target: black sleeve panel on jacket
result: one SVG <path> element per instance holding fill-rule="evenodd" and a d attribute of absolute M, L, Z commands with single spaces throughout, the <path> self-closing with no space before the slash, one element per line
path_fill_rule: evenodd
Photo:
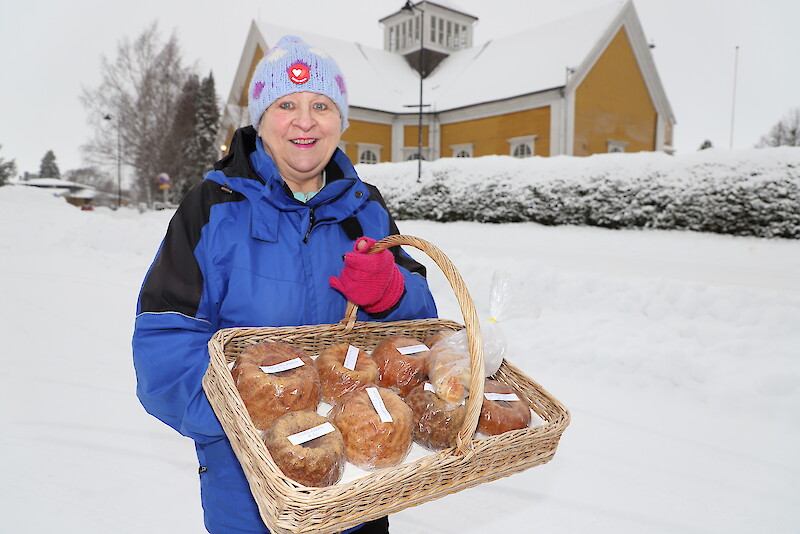
<path fill-rule="evenodd" d="M 391 250 L 395 257 L 395 262 L 409 271 L 413 273 L 417 273 L 426 278 L 427 271 L 425 266 L 412 259 L 410 256 L 401 254 L 400 247 L 392 247 Z M 370 192 L 370 200 L 377 201 L 387 213 L 389 220 L 389 235 L 400 235 L 399 230 L 379 190 L 374 186 L 370 184 L 365 184 Z"/>
<path fill-rule="evenodd" d="M 160 250 L 143 285 L 140 297 L 140 313 L 149 312 L 178 312 L 191 317 L 196 316 L 202 295 L 204 277 L 193 253 L 200 240 L 202 228 L 208 223 L 212 206 L 220 203 L 244 200 L 244 196 L 221 186 L 211 180 L 204 180 L 187 193 L 169 224 L 168 229 Z"/>

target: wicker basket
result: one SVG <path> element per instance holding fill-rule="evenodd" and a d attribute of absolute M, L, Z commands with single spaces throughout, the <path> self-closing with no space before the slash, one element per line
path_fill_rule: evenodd
<path fill-rule="evenodd" d="M 394 235 L 378 242 L 370 252 L 376 252 L 395 245 L 410 245 L 423 251 L 433 259 L 450 282 L 464 317 L 464 326 L 452 321 L 433 319 L 386 322 L 356 322 L 356 305 L 350 304 L 340 323 L 291 327 L 233 328 L 218 331 L 209 342 L 210 363 L 202 385 L 228 437 L 245 473 L 265 524 L 276 534 L 326 534 L 335 533 L 373 519 L 548 462 L 554 456 L 558 442 L 570 419 L 568 410 L 537 383 L 505 360 L 494 378 L 515 387 L 535 413 L 545 421 L 543 425 L 479 439 L 473 438 L 483 398 L 483 350 L 479 324 L 473 302 L 460 275 L 446 256 L 431 243 L 412 236 Z M 423 339 L 443 329 L 457 330 L 466 327 L 471 356 L 472 379 L 466 417 L 455 447 L 426 455 L 419 459 L 369 473 L 358 479 L 323 488 L 306 487 L 284 476 L 272 459 L 251 420 L 234 384 L 227 364 L 250 345 L 265 341 L 279 341 L 293 344 L 315 354 L 331 344 L 346 342 L 371 351 L 384 337 L 400 334 Z"/>

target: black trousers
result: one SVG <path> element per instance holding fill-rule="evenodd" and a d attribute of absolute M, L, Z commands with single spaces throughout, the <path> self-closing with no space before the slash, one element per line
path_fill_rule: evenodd
<path fill-rule="evenodd" d="M 362 527 L 352 534 L 389 534 L 389 524 L 388 517 L 384 515 L 384 517 L 365 523 Z"/>

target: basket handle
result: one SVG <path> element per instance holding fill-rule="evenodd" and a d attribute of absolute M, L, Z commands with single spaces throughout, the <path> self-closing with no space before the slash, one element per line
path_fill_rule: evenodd
<path fill-rule="evenodd" d="M 467 335 L 471 367 L 470 392 L 466 403 L 467 413 L 462 428 L 457 435 L 456 453 L 467 454 L 472 450 L 472 441 L 482 406 L 484 379 L 484 363 L 483 346 L 478 316 L 472 299 L 462 277 L 448 257 L 437 247 L 428 241 L 409 235 L 390 235 L 374 244 L 367 253 L 374 254 L 394 246 L 405 245 L 412 246 L 426 253 L 437 265 L 444 274 L 453 290 L 463 316 Z M 345 325 L 345 332 L 351 331 L 355 323 L 358 306 L 349 301 L 342 321 Z"/>

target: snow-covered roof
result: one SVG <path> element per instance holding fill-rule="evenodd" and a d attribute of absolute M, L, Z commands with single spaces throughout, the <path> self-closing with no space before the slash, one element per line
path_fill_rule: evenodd
<path fill-rule="evenodd" d="M 566 68 L 574 68 L 585 60 L 626 4 L 625 0 L 619 0 L 571 17 L 539 26 L 517 34 L 492 40 L 451 54 L 426 78 L 423 85 L 424 99 L 432 111 L 441 111 L 543 91 L 566 85 Z M 349 93 L 349 104 L 354 107 L 382 110 L 397 113 L 416 113 L 414 105 L 419 102 L 419 76 L 404 58 L 394 53 L 352 42 L 267 23 L 261 22 L 256 24 L 268 48 L 272 46 L 285 34 L 295 34 L 333 56 L 343 72 Z M 435 2 L 444 5 L 457 9 L 452 2 Z"/>
<path fill-rule="evenodd" d="M 438 0 L 434 1 L 430 0 L 424 0 L 414 3 L 412 2 L 414 6 L 424 10 L 426 4 L 430 4 L 444 8 L 461 14 L 476 20 L 478 18 L 469 13 L 456 3 L 448 0 Z M 379 22 L 382 22 L 390 18 L 400 12 L 402 8 L 394 13 L 380 19 Z"/>
<path fill-rule="evenodd" d="M 428 90 L 428 97 L 438 110 L 452 109 L 489 101 L 494 101 L 565 86 L 567 68 L 575 68 L 585 60 L 618 15 L 625 2 L 618 1 L 571 17 L 539 26 L 508 36 L 490 40 L 484 44 L 453 53 L 425 80 Z"/>
<path fill-rule="evenodd" d="M 11 183 L 15 185 L 21 185 L 45 188 L 64 189 L 68 190 L 95 189 L 93 186 L 78 183 L 60 179 L 61 178 L 31 178 L 26 180 L 18 180 Z"/>

